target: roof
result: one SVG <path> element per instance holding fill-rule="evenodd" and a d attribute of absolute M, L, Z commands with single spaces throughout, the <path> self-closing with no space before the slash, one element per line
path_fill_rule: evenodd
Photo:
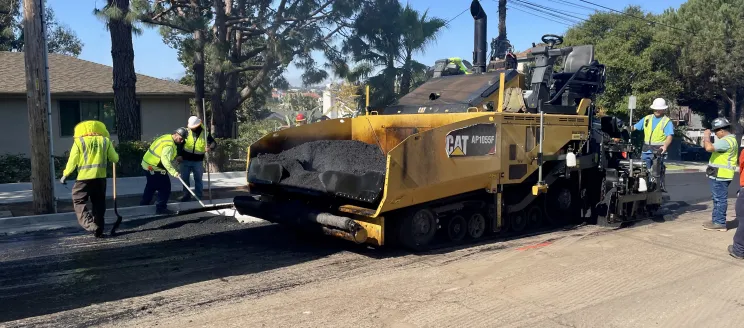
<path fill-rule="evenodd" d="M 112 83 L 113 79 L 113 68 L 108 66 L 60 54 L 49 54 L 48 58 L 49 64 L 50 86 L 52 95 L 113 95 Z M 26 95 L 25 61 L 23 52 L 0 52 L 0 94 L 7 95 Z M 194 97 L 194 91 L 192 87 L 177 83 L 144 75 L 137 74 L 136 91 L 137 96 L 173 96 Z"/>
<path fill-rule="evenodd" d="M 518 74 L 515 70 L 501 70 L 481 74 L 455 75 L 433 78 L 399 99 L 396 103 L 385 108 L 384 114 L 411 113 L 464 112 L 470 107 L 478 105 L 499 88 L 500 73 L 506 72 L 505 80 L 509 81 Z M 434 100 L 429 97 L 433 94 L 437 95 Z"/>

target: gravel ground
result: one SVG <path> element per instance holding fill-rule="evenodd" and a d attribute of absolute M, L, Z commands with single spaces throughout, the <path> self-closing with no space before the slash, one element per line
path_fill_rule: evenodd
<path fill-rule="evenodd" d="M 744 318 L 739 274 L 744 263 L 730 258 L 724 250 L 735 230 L 724 233 L 703 231 L 699 225 L 711 216 L 706 204 L 685 207 L 667 217 L 667 223 L 647 222 L 630 228 L 615 230 L 586 226 L 509 240 L 493 240 L 475 245 L 454 247 L 418 254 L 389 250 L 375 250 L 328 238 L 303 236 L 273 224 L 242 225 L 225 218 L 179 217 L 147 222 L 131 222 L 121 228 L 121 237 L 99 240 L 71 230 L 0 237 L 0 322 L 9 327 L 133 326 L 138 327 L 349 327 L 675 327 L 738 327 Z"/>

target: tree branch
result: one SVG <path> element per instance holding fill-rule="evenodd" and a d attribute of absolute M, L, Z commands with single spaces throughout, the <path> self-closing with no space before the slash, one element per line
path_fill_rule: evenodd
<path fill-rule="evenodd" d="M 246 67 L 242 67 L 235 69 L 231 70 L 226 73 L 227 75 L 239 73 L 249 71 L 253 71 L 260 70 L 265 66 L 263 65 L 251 65 Z"/>
<path fill-rule="evenodd" d="M 143 23 L 162 26 L 168 27 L 185 32 L 190 33 L 195 32 L 191 29 L 190 29 L 170 23 L 158 20 L 154 20 L 149 17 L 141 17 L 140 19 Z"/>

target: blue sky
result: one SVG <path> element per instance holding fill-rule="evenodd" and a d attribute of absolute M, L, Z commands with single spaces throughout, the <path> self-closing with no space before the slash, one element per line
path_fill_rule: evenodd
<path fill-rule="evenodd" d="M 92 14 L 96 7 L 101 8 L 107 0 L 47 0 L 47 5 L 54 9 L 57 19 L 75 31 L 84 44 L 80 58 L 107 65 L 112 65 L 110 50 L 110 36 L 103 23 Z M 536 15 L 562 21 L 552 16 L 527 9 L 524 0 L 508 0 L 507 21 L 507 36 L 518 51 L 526 50 L 533 42 L 539 42 L 540 37 L 545 34 L 562 34 L 568 26 Z M 165 45 L 156 29 L 145 28 L 144 34 L 134 37 L 135 68 L 138 73 L 161 78 L 180 78 L 184 73 L 184 69 L 177 59 L 176 51 Z M 425 54 L 416 54 L 416 59 L 423 63 L 431 65 L 438 59 L 456 56 L 471 60 L 473 45 L 473 20 L 468 11 L 450 22 L 447 28 L 442 31 L 437 41 L 428 47 Z M 469 7 L 471 0 L 407 0 L 413 8 L 421 11 L 429 9 L 429 16 L 436 16 L 448 20 L 453 18 Z M 627 0 L 590 0 L 594 3 L 619 10 L 628 5 L 639 5 L 646 10 L 658 13 L 670 7 L 678 7 L 684 0 L 655 0 L 651 1 Z M 592 12 L 583 7 L 595 7 L 579 0 L 525 0 L 535 4 L 559 10 L 563 13 L 579 17 L 585 17 Z M 497 35 L 498 29 L 497 0 L 480 0 L 488 16 L 488 40 Z M 290 70 L 286 75 L 291 84 L 300 86 L 300 72 L 290 66 Z"/>

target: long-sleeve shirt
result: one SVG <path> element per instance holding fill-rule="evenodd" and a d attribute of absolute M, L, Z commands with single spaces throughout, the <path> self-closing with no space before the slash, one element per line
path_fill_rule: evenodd
<path fill-rule="evenodd" d="M 175 158 L 174 153 L 177 151 L 175 145 L 169 145 L 162 148 L 161 158 L 161 162 L 163 166 L 171 176 L 176 176 L 179 174 L 177 169 L 172 165 L 171 158 Z"/>
<path fill-rule="evenodd" d="M 76 143 L 73 143 L 70 152 L 66 167 L 62 175 L 66 177 L 71 175 L 78 167 L 82 155 L 81 151 Z M 119 156 L 114 147 L 108 139 L 107 153 L 106 155 L 108 161 L 114 163 L 118 163 L 119 159 Z"/>
<path fill-rule="evenodd" d="M 152 170 L 163 173 L 167 172 L 169 174 L 173 176 L 178 176 L 179 172 L 172 164 L 171 158 L 175 158 L 174 154 L 177 150 L 175 144 L 166 145 L 162 148 L 160 156 L 161 156 L 160 165 L 156 167 L 152 167 Z M 149 170 L 147 169 L 151 166 L 143 160 L 141 165 L 144 170 Z M 160 166 L 161 164 L 165 171 Z"/>

